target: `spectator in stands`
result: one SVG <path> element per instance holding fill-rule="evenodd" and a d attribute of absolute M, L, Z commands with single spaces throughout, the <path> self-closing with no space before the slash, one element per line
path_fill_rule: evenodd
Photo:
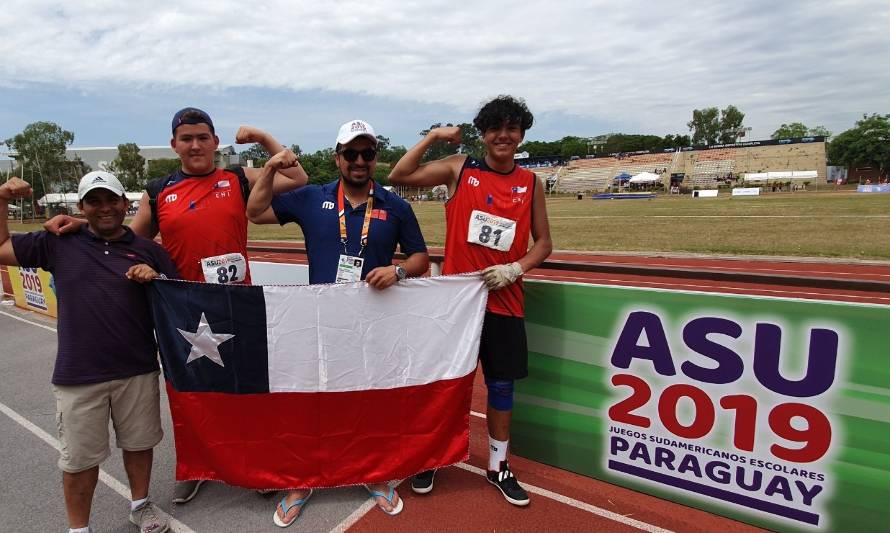
<path fill-rule="evenodd" d="M 535 174 L 516 165 L 514 156 L 534 118 L 523 101 L 509 96 L 500 96 L 482 106 L 474 121 L 486 150 L 482 160 L 458 154 L 421 165 L 422 157 L 434 142 L 444 141 L 458 144 L 462 135 L 457 127 L 435 128 L 404 155 L 391 171 L 390 182 L 415 187 L 447 185 L 450 199 L 446 206 L 446 235 L 444 275 L 481 271 L 490 291 L 480 347 L 480 356 L 488 392 L 487 422 L 489 435 L 488 479 L 511 504 L 522 506 L 529 504 L 528 495 L 516 480 L 507 462 L 514 380 L 526 377 L 528 373 L 526 339 L 523 316 L 524 310 L 521 275 L 544 261 L 552 249 L 544 192 Z M 434 470 L 414 476 L 411 486 L 416 493 L 427 493 L 433 489 Z M 473 214 L 481 211 L 499 222 L 496 238 L 492 227 Z M 528 249 L 529 232 L 535 241 Z"/>
<path fill-rule="evenodd" d="M 7 223 L 9 200 L 31 196 L 31 186 L 17 177 L 0 186 L 0 264 L 42 268 L 53 273 L 58 304 L 58 348 L 52 380 L 56 401 L 62 477 L 69 532 L 88 533 L 92 502 L 99 474 L 99 466 L 110 454 L 108 427 L 112 420 L 117 444 L 121 448 L 131 494 L 129 521 L 140 527 L 140 533 L 160 533 L 168 530 L 168 523 L 148 497 L 154 448 L 162 439 L 159 400 L 159 367 L 148 297 L 142 285 L 161 274 L 177 278 L 176 268 L 162 246 L 137 235 L 123 224 L 128 204 L 123 187 L 114 175 L 97 170 L 82 177 L 78 189 L 78 208 L 86 215 L 87 225 L 68 235 L 58 236 L 43 231 L 10 236 Z M 45 510 L 52 507 L 44 501 Z"/>

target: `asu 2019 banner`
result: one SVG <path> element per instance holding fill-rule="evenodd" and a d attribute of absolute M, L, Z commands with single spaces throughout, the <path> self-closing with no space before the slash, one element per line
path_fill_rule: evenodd
<path fill-rule="evenodd" d="M 890 334 L 890 306 L 869 305 L 531 281 L 525 285 L 531 376 L 518 384 L 512 443 L 514 453 L 636 490 L 778 531 L 868 531 L 886 528 L 886 502 L 890 501 L 890 368 L 886 348 Z"/>

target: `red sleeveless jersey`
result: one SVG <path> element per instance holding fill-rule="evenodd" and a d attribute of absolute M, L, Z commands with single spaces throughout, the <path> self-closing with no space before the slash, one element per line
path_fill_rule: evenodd
<path fill-rule="evenodd" d="M 446 202 L 446 241 L 443 274 L 452 274 L 478 271 L 493 265 L 511 263 L 527 254 L 532 214 L 532 204 L 536 182 L 535 173 L 517 166 L 510 172 L 505 174 L 491 170 L 484 161 L 468 157 L 460 173 L 454 195 Z M 515 237 L 508 251 L 500 251 L 471 241 L 470 230 L 470 220 L 474 210 L 515 221 Z M 502 289 L 489 292 L 487 310 L 497 314 L 518 317 L 524 317 L 524 301 L 521 278 L 514 283 Z"/>
<path fill-rule="evenodd" d="M 233 172 L 217 168 L 212 174 L 204 176 L 187 176 L 178 171 L 168 178 L 158 194 L 156 201 L 157 222 L 163 245 L 175 263 L 183 279 L 194 281 L 205 281 L 200 262 L 204 258 L 238 252 L 247 260 L 247 230 L 246 203 L 239 176 Z M 249 270 L 245 273 L 243 283 L 250 284 Z"/>

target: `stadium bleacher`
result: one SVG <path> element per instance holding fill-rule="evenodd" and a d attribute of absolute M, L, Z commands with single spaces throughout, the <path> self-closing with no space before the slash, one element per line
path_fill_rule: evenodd
<path fill-rule="evenodd" d="M 605 157 L 593 159 L 581 159 L 570 162 L 561 173 L 557 182 L 556 188 L 557 192 L 577 193 L 606 191 L 611 187 L 614 177 L 623 172 L 633 175 L 643 172 L 661 173 L 667 176 L 671 170 L 673 153 L 665 154 L 646 154 L 620 157 Z"/>
<path fill-rule="evenodd" d="M 609 190 L 613 183 L 614 177 L 623 172 L 634 175 L 644 171 L 660 174 L 665 178 L 663 185 L 667 187 L 670 174 L 684 174 L 687 178 L 681 183 L 684 188 L 715 188 L 725 183 L 736 182 L 743 173 L 817 169 L 816 183 L 826 181 L 825 142 L 804 142 L 795 144 L 782 144 L 690 150 L 662 153 L 638 154 L 573 160 L 563 167 L 558 167 L 558 179 L 554 188 L 555 192 L 572 193 L 602 192 Z M 553 175 L 551 168 L 538 174 L 543 177 Z"/>

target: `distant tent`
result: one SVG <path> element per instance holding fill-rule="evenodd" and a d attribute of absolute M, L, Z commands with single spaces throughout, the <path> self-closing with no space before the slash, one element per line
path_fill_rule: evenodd
<path fill-rule="evenodd" d="M 626 172 L 622 172 L 614 177 L 613 180 L 615 181 L 624 182 L 630 180 L 632 176 L 628 173 Z"/>
<path fill-rule="evenodd" d="M 652 183 L 661 182 L 662 180 L 661 176 L 652 173 L 646 172 L 642 172 L 634 176 L 629 179 L 629 183 Z"/>
<path fill-rule="evenodd" d="M 815 171 L 782 171 L 780 172 L 754 173 L 748 173 L 744 174 L 744 181 L 771 181 L 804 180 L 811 180 L 817 178 L 818 173 Z"/>

